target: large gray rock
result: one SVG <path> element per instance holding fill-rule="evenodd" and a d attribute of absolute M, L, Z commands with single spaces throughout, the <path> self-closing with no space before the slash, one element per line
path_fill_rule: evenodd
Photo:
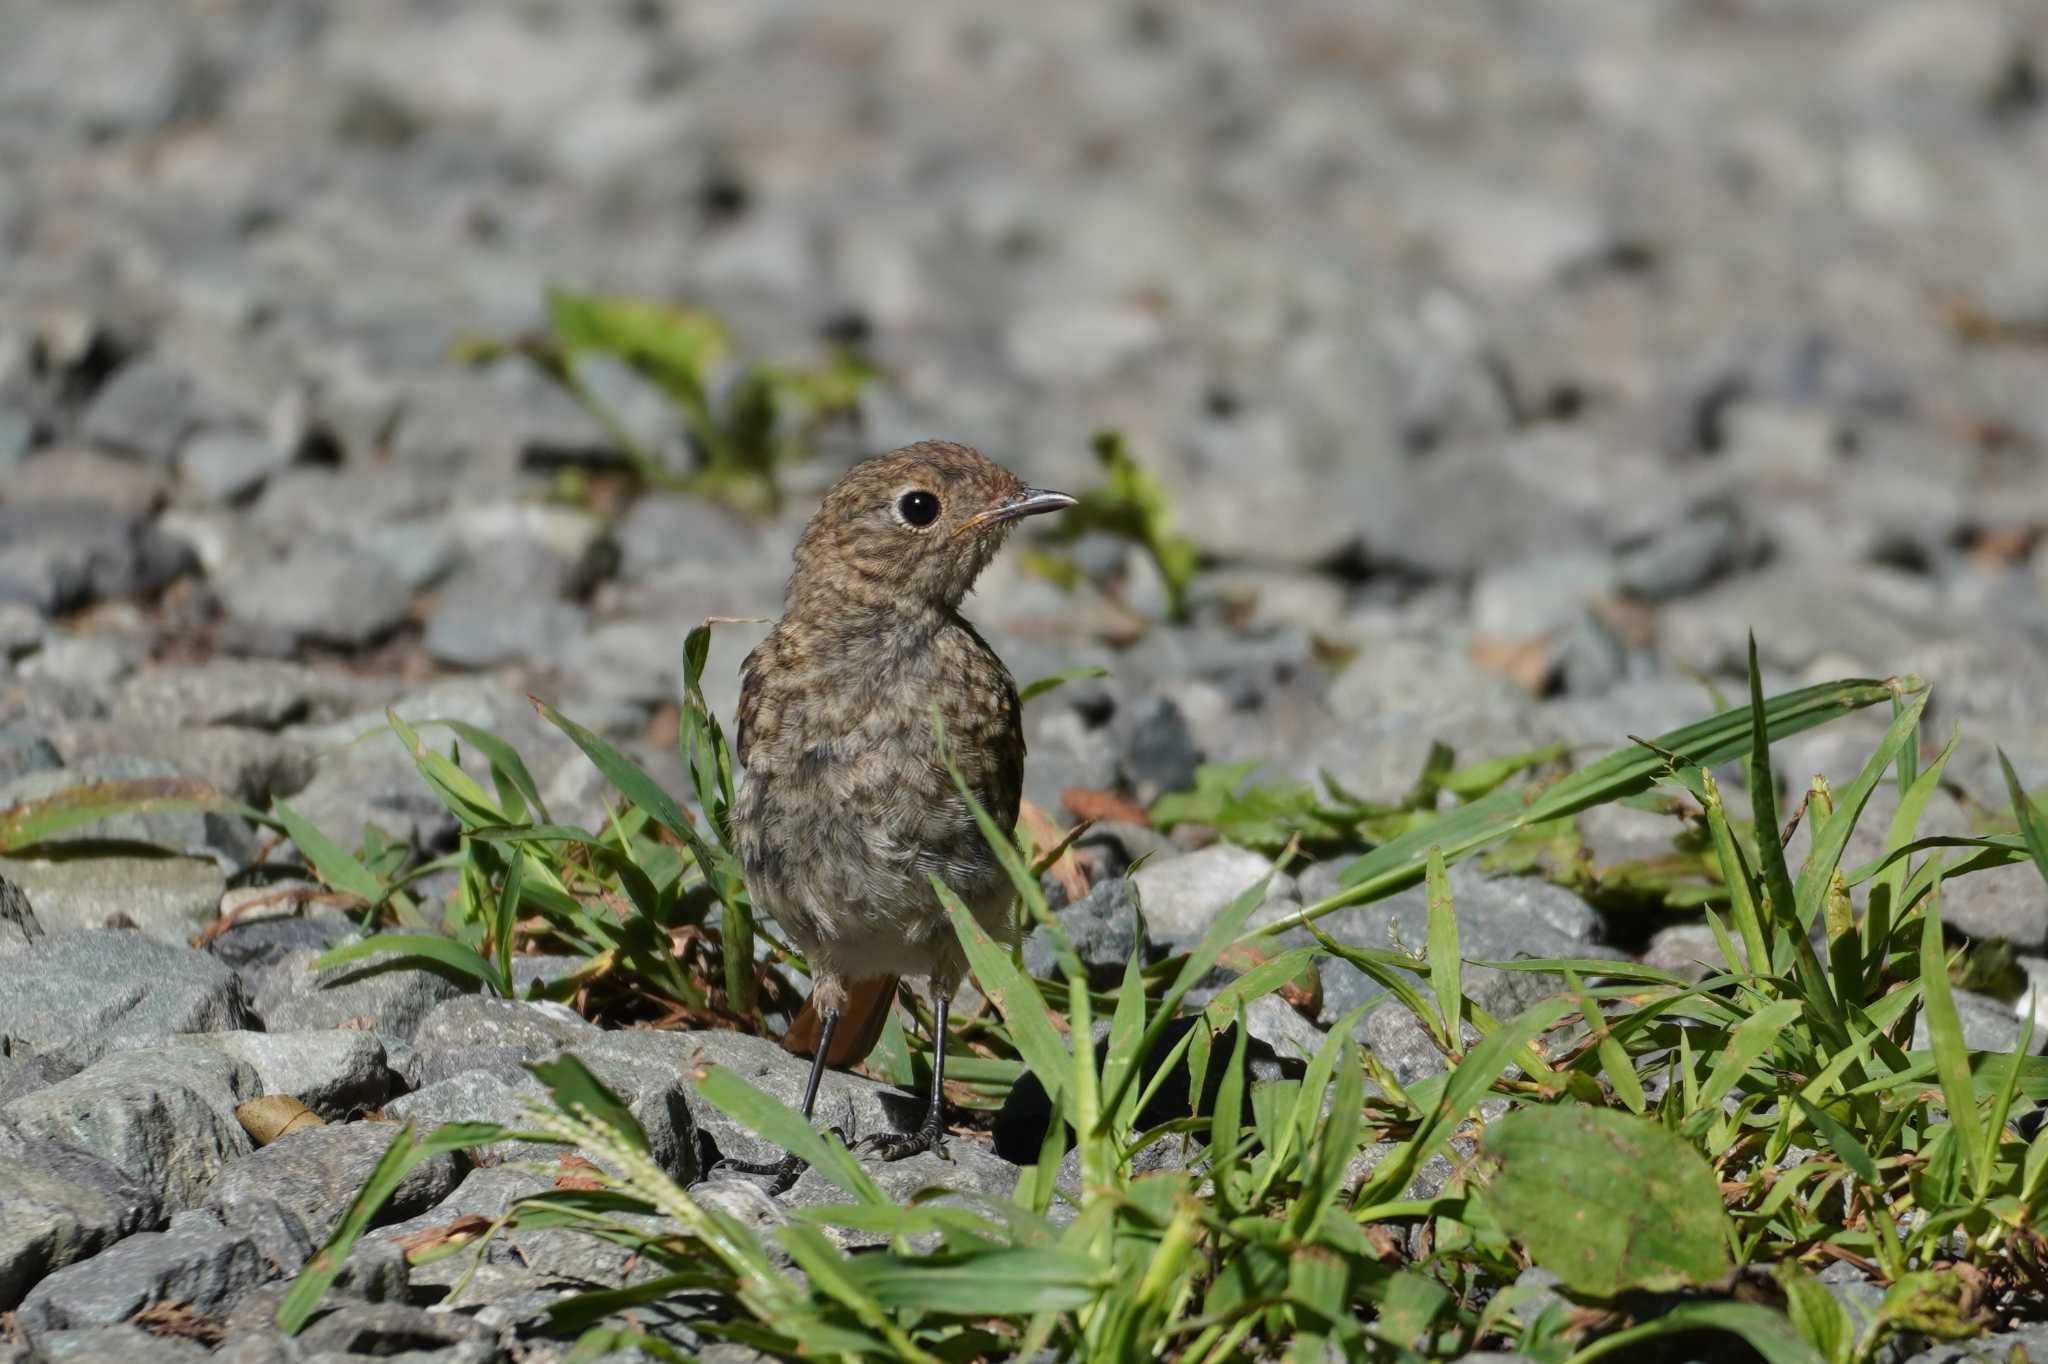
<path fill-rule="evenodd" d="M 153 1333 L 140 1326 L 119 1324 L 40 1332 L 35 1336 L 38 1358 L 48 1364 L 96 1364 L 100 1361 L 119 1360 L 124 1364 L 202 1364 L 217 1357 L 196 1341 Z"/>
<path fill-rule="evenodd" d="M 1114 988 L 1132 955 L 1149 956 L 1150 944 L 1134 881 L 1114 876 L 1097 883 L 1083 899 L 1054 913 L 1071 947 L 1098 988 Z M 1023 959 L 1026 970 L 1040 979 L 1060 979 L 1061 967 L 1050 931 L 1043 924 L 1034 928 L 1023 945 Z"/>
<path fill-rule="evenodd" d="M 143 1043 L 175 1034 L 247 1028 L 252 1018 L 239 979 L 228 966 L 200 951 L 158 943 L 129 932 L 77 931 L 50 935 L 19 954 L 0 959 L 0 1033 L 20 1039 L 39 1052 L 84 1066 L 119 1045 Z"/>
<path fill-rule="evenodd" d="M 121 855 L 56 860 L 0 858 L 0 873 L 15 880 L 33 899 L 47 928 L 59 932 L 131 927 L 137 934 L 158 944 L 182 947 L 216 917 L 226 880 L 216 862 L 185 857 L 144 857 Z"/>
<path fill-rule="evenodd" d="M 602 1031 L 563 1006 L 462 995 L 437 1005 L 422 1021 L 413 1039 L 414 1051 L 407 1078 L 416 1086 L 427 1085 L 468 1070 L 486 1069 L 515 1084 L 527 1079 L 521 1063 L 549 1058 L 575 1043 L 599 1037 Z"/>
<path fill-rule="evenodd" d="M 0 1118 L 0 1310 L 11 1308 L 47 1273 L 91 1256 L 121 1238 L 163 1222 L 163 1205 L 159 1194 L 119 1166 L 74 1147 L 28 1134 Z"/>
<path fill-rule="evenodd" d="M 243 1030 L 181 1035 L 179 1044 L 215 1051 L 244 1063 L 255 1071 L 265 1094 L 293 1097 L 329 1122 L 341 1122 L 362 1111 L 375 1109 L 383 1103 L 393 1083 L 383 1044 L 373 1035 L 352 1028 L 275 1034 Z"/>
<path fill-rule="evenodd" d="M 196 1047 L 168 1045 L 150 1050 L 113 1053 L 68 1079 L 37 1090 L 0 1108 L 0 1116 L 27 1134 L 78 1147 L 126 1171 L 162 1197 L 166 1209 L 177 1211 L 197 1206 L 226 1162 L 254 1148 L 233 1113 L 238 1104 L 262 1092 L 255 1071 L 234 1059 Z"/>
<path fill-rule="evenodd" d="M 1178 949 L 1194 945 L 1237 897 L 1253 888 L 1264 876 L 1272 875 L 1261 914 L 1271 916 L 1298 901 L 1292 876 L 1275 872 L 1272 862 L 1262 854 L 1233 845 L 1220 843 L 1179 857 L 1150 859 L 1129 879 L 1136 888 L 1150 938 Z"/>
<path fill-rule="evenodd" d="M 127 681 L 112 702 L 115 719 L 169 730 L 205 726 L 234 726 L 273 731 L 295 724 L 330 721 L 378 703 L 395 692 L 392 683 L 351 673 L 318 669 L 294 662 L 217 657 L 197 664 L 148 668 Z"/>
<path fill-rule="evenodd" d="M 1595 910 L 1571 892 L 1534 878 L 1492 877 L 1469 863 L 1452 866 L 1448 877 L 1460 935 L 1461 956 L 1467 960 L 1510 960 L 1520 957 L 1619 958 L 1622 954 L 1597 942 L 1601 924 Z M 1419 885 L 1378 902 L 1330 914 L 1317 922 L 1323 933 L 1337 941 L 1364 948 L 1422 953 L 1427 946 L 1427 890 Z M 1462 978 L 1467 995 L 1497 1017 L 1506 1018 L 1562 988 L 1561 978 L 1546 974 L 1467 965 Z M 1385 994 L 1381 986 L 1349 963 L 1333 958 L 1322 963 L 1325 1021 L 1334 1021 L 1355 1007 Z M 1311 872 L 1304 889 L 1317 897 L 1334 889 L 1339 868 L 1325 863 Z M 1285 934 L 1288 942 L 1309 941 L 1304 930 Z"/>
<path fill-rule="evenodd" d="M 722 1066 L 793 1108 L 799 1106 L 810 1061 L 793 1055 L 769 1039 L 727 1031 L 667 1032 L 617 1032 L 570 1049 L 608 1085 L 622 1092 L 628 1085 L 638 1090 L 636 1114 L 657 1104 L 665 1111 L 677 1099 L 686 1105 L 694 1129 L 709 1136 L 722 1158 L 756 1162 L 780 1158 L 780 1151 L 716 1109 L 697 1093 L 693 1081 L 710 1066 Z M 867 1079 L 828 1069 L 821 1084 L 814 1117 L 821 1126 L 842 1126 L 853 1139 L 881 1132 L 911 1132 L 922 1122 L 923 1098 Z"/>
<path fill-rule="evenodd" d="M 354 648 L 365 646 L 389 634 L 406 618 L 412 598 L 402 579 L 381 562 L 343 547 L 317 541 L 299 545 L 279 560 L 249 555 L 230 563 L 216 582 L 227 615 L 253 645 L 282 653 L 305 641 Z"/>
<path fill-rule="evenodd" d="M 318 951 L 297 951 L 262 973 L 252 1006 L 268 1032 L 283 1033 L 366 1027 L 382 1035 L 409 1040 L 433 1006 L 464 993 L 465 984 L 435 970 L 407 964 L 372 961 L 349 963 L 324 969 L 317 966 Z"/>
<path fill-rule="evenodd" d="M 83 432 L 90 440 L 161 464 L 167 462 L 195 421 L 191 378 L 160 361 L 144 357 L 124 365 L 98 393 L 84 415 Z"/>
<path fill-rule="evenodd" d="M 295 1272 L 311 1250 L 325 1241 L 401 1130 L 394 1123 L 357 1122 L 301 1128 L 225 1165 L 208 1194 L 208 1205 L 228 1227 L 251 1238 L 285 1272 Z M 411 1217 L 435 1205 L 453 1191 L 467 1166 L 457 1155 L 443 1152 L 418 1163 L 403 1179 L 374 1218 L 380 1224 Z"/>
<path fill-rule="evenodd" d="M 398 1303 L 344 1303 L 314 1320 L 295 1340 L 308 1361 L 369 1356 L 432 1360 L 439 1364 L 484 1364 L 500 1357 L 494 1332 L 458 1314 L 435 1312 Z"/>
<path fill-rule="evenodd" d="M 227 1228 L 208 1213 L 188 1212 L 174 1217 L 166 1231 L 137 1233 L 87 1261 L 55 1272 L 28 1294 L 17 1311 L 17 1319 L 33 1343 L 44 1332 L 118 1324 L 152 1305 L 174 1303 L 201 1317 L 219 1317 L 243 1292 L 277 1274 L 250 1239 Z"/>

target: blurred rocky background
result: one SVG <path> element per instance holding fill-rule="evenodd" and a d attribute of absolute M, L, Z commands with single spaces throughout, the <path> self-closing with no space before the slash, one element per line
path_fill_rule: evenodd
<path fill-rule="evenodd" d="M 1030 703 L 1030 797 L 1060 822 L 1189 788 L 1201 763 L 1256 761 L 1269 782 L 1334 778 L 1363 799 L 1398 799 L 1442 741 L 1461 763 L 1563 743 L 1579 758 L 1705 715 L 1736 689 L 1752 629 L 1771 685 L 1914 672 L 1935 684 L 1928 735 L 1964 734 L 1928 826 L 1973 832 L 2010 816 L 1991 746 L 2003 743 L 2030 787 L 2048 775 L 2048 8 L 2031 0 L 1575 0 L 1569 3 L 669 3 L 665 0 L 10 0 L 0 30 L 0 808 L 96 779 L 199 778 L 257 806 L 282 796 L 339 842 L 445 847 L 454 826 L 381 726 L 385 709 L 487 725 L 520 746 L 559 817 L 596 817 L 604 783 L 526 704 L 529 690 L 630 747 L 672 785 L 681 640 L 703 617 L 773 615 L 796 531 L 836 472 L 859 456 L 930 435 L 970 441 L 1035 482 L 1080 491 L 1101 480 L 1090 437 L 1118 429 L 1202 556 L 1179 624 L 1152 558 L 1102 532 L 1005 555 L 968 609 L 1024 680 L 1087 664 L 1108 669 Z M 724 319 L 738 357 L 817 367 L 850 349 L 879 374 L 784 473 L 780 510 L 752 515 L 634 478 L 610 430 L 519 348 L 481 359 L 473 341 L 542 332 L 548 286 L 690 303 Z M 123 928 L 177 948 L 243 898 L 269 839 L 237 818 L 166 811 L 95 830 L 109 856 L 0 860 L 34 912 L 0 919 L 0 967 L 44 930 Z M 1090 849 L 1100 875 L 1152 850 L 1146 917 L 1156 939 L 1192 936 L 1265 860 L 1225 845 L 1194 852 L 1128 822 Z M 299 1026 L 282 954 L 331 939 L 292 919 L 230 961 L 249 998 L 188 962 L 200 1008 L 152 1031 Z M 2048 973 L 2048 893 L 2025 865 L 1958 883 L 1949 922 Z M 1501 956 L 1605 937 L 1676 962 L 1712 950 L 1696 927 L 1535 914 L 1501 890 Z M 674 412 L 624 369 L 594 369 L 604 403 L 657 455 L 688 446 Z M 1881 714 L 1781 745 L 1790 781 L 1854 776 Z M 1607 809 L 1580 830 L 1594 866 L 1668 846 L 1668 818 Z M 755 625 L 720 628 L 707 686 L 728 717 Z M 141 966 L 76 948 L 79 992 Z M 430 998 L 376 1017 L 379 1036 L 407 1040 Z M 1307 867 L 1280 897 L 1326 894 L 1334 867 Z M 0 1100 L 52 1079 L 0 1069 Z"/>

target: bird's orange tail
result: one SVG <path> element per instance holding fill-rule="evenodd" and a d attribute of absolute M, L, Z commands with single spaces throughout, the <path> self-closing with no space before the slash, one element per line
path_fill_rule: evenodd
<path fill-rule="evenodd" d="M 849 1066 L 864 1060 L 877 1044 L 893 1003 L 898 980 L 892 976 L 850 985 L 827 1061 L 830 1066 Z M 786 1032 L 780 1045 L 796 1055 L 811 1056 L 817 1052 L 823 1021 L 816 1007 L 814 991 Z"/>

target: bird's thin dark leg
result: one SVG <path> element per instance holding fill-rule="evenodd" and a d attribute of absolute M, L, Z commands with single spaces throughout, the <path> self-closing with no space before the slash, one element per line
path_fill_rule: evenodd
<path fill-rule="evenodd" d="M 723 1161 L 719 1168 L 739 1173 L 771 1177 L 767 1191 L 772 1197 L 781 1194 L 794 1185 L 806 1166 L 801 1157 L 792 1152 L 786 1154 L 779 1162 L 755 1162 Z M 806 1082 L 801 1108 L 804 1121 L 810 1123 L 839 1015 L 836 1011 L 822 1011 L 819 1041 Z"/>
<path fill-rule="evenodd" d="M 934 1039 L 933 1072 L 928 1110 L 920 1130 L 916 1134 L 879 1133 L 862 1143 L 862 1149 L 888 1161 L 898 1160 L 928 1149 L 946 1160 L 943 1120 L 943 1091 L 949 1008 L 951 991 L 935 983 L 933 991 Z"/>

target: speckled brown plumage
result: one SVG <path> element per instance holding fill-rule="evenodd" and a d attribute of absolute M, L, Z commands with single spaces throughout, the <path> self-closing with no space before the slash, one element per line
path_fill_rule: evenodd
<path fill-rule="evenodd" d="M 847 1008 L 849 985 L 900 976 L 928 976 L 936 1005 L 948 998 L 965 971 L 958 943 L 928 878 L 936 874 L 999 940 L 1015 938 L 1009 885 L 946 771 L 932 727 L 935 710 L 970 790 L 1006 831 L 1016 822 L 1025 753 L 1016 687 L 1000 659 L 958 611 L 962 600 L 1019 517 L 1071 505 L 1064 495 L 1038 492 L 966 446 L 927 441 L 861 463 L 835 485 L 799 540 L 781 621 L 744 662 L 737 747 L 744 775 L 734 820 L 738 846 L 754 905 L 768 912 L 810 960 L 818 1013 L 833 1022 Z M 936 1085 L 929 1136 L 936 1140 Z"/>

